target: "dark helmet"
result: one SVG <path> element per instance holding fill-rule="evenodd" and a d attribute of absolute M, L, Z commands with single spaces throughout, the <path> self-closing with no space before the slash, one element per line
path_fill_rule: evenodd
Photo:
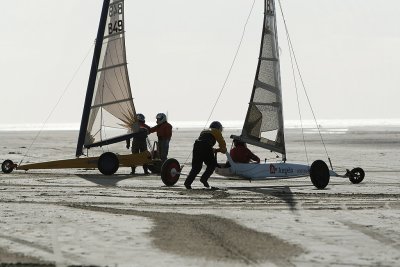
<path fill-rule="evenodd" d="M 139 113 L 137 114 L 137 118 L 139 122 L 143 122 L 144 124 L 145 120 L 145 116 L 143 114 Z"/>
<path fill-rule="evenodd" d="M 221 131 L 223 131 L 223 127 L 222 124 L 218 121 L 214 121 L 210 124 L 209 128 L 217 129 Z"/>
<path fill-rule="evenodd" d="M 235 139 L 234 138 L 233 142 L 235 146 L 245 146 L 247 145 L 243 142 L 239 140 Z"/>
<path fill-rule="evenodd" d="M 158 124 L 168 121 L 167 120 L 166 115 L 163 113 L 159 113 L 156 115 L 157 123 Z"/>

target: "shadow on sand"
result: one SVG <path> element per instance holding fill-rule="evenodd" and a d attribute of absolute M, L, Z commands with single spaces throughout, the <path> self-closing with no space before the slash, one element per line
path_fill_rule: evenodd
<path fill-rule="evenodd" d="M 247 191 L 249 192 L 258 193 L 270 196 L 276 197 L 284 201 L 289 207 L 291 211 L 295 211 L 296 209 L 297 202 L 295 198 L 294 199 L 294 195 L 289 186 L 254 186 L 252 187 L 229 187 L 226 189 L 232 190 Z"/>
<path fill-rule="evenodd" d="M 127 179 L 134 177 L 133 175 L 128 175 L 124 174 L 118 175 L 118 174 L 111 176 L 107 176 L 100 174 L 87 174 L 89 175 L 83 174 L 77 174 L 77 176 L 88 181 L 101 186 L 107 186 L 109 187 L 116 186 L 118 182 Z"/>

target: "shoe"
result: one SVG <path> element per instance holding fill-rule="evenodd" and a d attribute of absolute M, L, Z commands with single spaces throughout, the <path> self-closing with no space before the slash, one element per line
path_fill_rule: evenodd
<path fill-rule="evenodd" d="M 207 181 L 201 180 L 199 181 L 205 186 L 203 187 L 209 188 L 210 187 Z"/>
<path fill-rule="evenodd" d="M 191 185 L 185 184 L 184 184 L 187 190 L 188 189 L 192 189 Z"/>
<path fill-rule="evenodd" d="M 143 166 L 144 174 L 148 175 L 146 174 L 150 174 L 149 170 L 147 166 L 148 165 L 145 165 Z"/>

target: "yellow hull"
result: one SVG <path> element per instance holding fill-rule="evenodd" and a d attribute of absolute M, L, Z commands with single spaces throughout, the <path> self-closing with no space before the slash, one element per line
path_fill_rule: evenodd
<path fill-rule="evenodd" d="M 42 169 L 58 169 L 81 168 L 98 168 L 97 164 L 99 157 L 88 157 L 84 158 L 79 158 L 46 162 L 20 165 L 15 168 L 19 170 Z M 140 166 L 146 164 L 152 164 L 153 162 L 150 152 L 147 151 L 135 154 L 121 155 L 117 155 L 119 162 L 119 166 L 122 167 Z"/>

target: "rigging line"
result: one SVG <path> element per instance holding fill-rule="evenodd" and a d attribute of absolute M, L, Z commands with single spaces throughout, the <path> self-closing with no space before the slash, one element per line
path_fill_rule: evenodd
<path fill-rule="evenodd" d="M 232 70 L 235 63 L 240 49 L 243 41 L 247 26 L 248 23 L 255 5 L 256 0 L 253 0 L 253 2 L 250 10 L 245 23 L 243 29 L 239 44 L 238 45 L 232 62 L 227 75 L 225 79 L 223 84 L 216 101 L 215 102 L 208 118 L 204 127 L 204 129 L 207 125 L 221 96 L 225 88 L 227 82 L 230 76 Z"/>
<path fill-rule="evenodd" d="M 19 164 L 20 165 L 28 154 L 33 145 L 43 130 L 45 126 L 57 107 L 63 97 L 68 90 L 71 84 L 75 78 L 81 68 L 83 64 L 86 60 L 90 53 L 92 51 L 95 44 L 92 44 L 88 50 L 84 58 L 77 68 L 73 74 L 71 79 L 70 80 L 67 84 L 59 98 L 55 105 L 52 109 L 43 123 L 40 129 L 34 138 L 32 142 L 23 156 Z"/>
<path fill-rule="evenodd" d="M 290 37 L 288 28 L 285 17 L 283 11 L 281 0 L 278 0 L 279 4 L 281 8 L 280 8 L 284 24 L 288 39 L 289 45 L 289 49 L 292 51 L 294 60 L 295 62 L 297 71 L 299 75 L 302 86 L 304 91 L 311 111 L 320 137 L 322 143 L 326 154 L 330 162 L 330 158 L 324 141 L 316 118 L 315 113 L 312 107 L 311 102 L 308 95 L 303 78 L 302 77 L 297 59 L 292 42 Z"/>
<path fill-rule="evenodd" d="M 239 51 L 241 47 L 249 20 L 253 11 L 256 0 L 253 0 L 249 13 L 246 19 L 238 46 L 237 47 L 233 60 L 231 64 L 228 72 L 221 89 L 215 102 L 209 115 L 205 124 L 204 128 L 206 128 L 210 119 L 221 96 L 225 88 L 227 82 L 230 76 L 232 70 L 237 58 Z M 185 165 L 192 154 L 192 152 L 190 152 L 183 165 Z"/>
<path fill-rule="evenodd" d="M 294 65 L 292 51 L 290 48 L 289 38 L 289 33 L 287 30 L 287 28 L 285 28 L 286 30 L 286 34 L 289 50 L 290 59 L 292 72 L 293 78 L 296 94 L 296 98 L 297 102 L 298 110 L 300 121 L 302 134 L 302 138 L 304 146 L 306 158 L 307 160 L 307 164 L 310 165 L 309 163 L 309 159 L 308 154 L 306 143 L 304 131 L 303 124 L 301 109 L 300 105 L 298 88 L 297 83 L 296 75 Z M 282 7 L 280 4 L 280 8 L 282 14 L 283 12 Z"/>

